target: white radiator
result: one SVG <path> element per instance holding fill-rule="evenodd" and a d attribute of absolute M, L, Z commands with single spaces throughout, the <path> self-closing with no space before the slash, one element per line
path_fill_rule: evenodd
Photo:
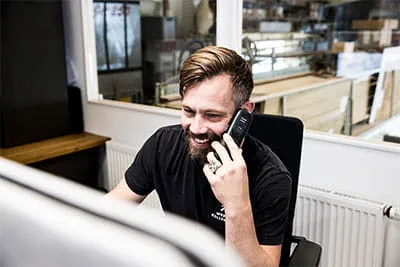
<path fill-rule="evenodd" d="M 115 187 L 124 176 L 126 170 L 130 165 L 133 161 L 137 152 L 136 149 L 127 145 L 118 143 L 114 141 L 110 142 L 107 142 L 107 154 L 108 176 L 108 180 L 105 184 L 108 190 L 110 190 Z"/>
<path fill-rule="evenodd" d="M 299 186 L 297 201 L 295 211 L 295 218 L 293 231 L 295 235 L 303 236 L 321 245 L 322 251 L 320 267 L 346 267 L 350 266 L 355 267 L 378 267 L 382 266 L 383 258 L 383 251 L 385 236 L 385 227 L 383 214 L 384 204 L 357 198 L 339 193 L 321 189 L 303 186 Z"/>
<path fill-rule="evenodd" d="M 303 236 L 310 240 L 316 242 L 322 246 L 322 253 L 320 267 L 382 267 L 384 242 L 385 238 L 383 211 L 385 204 L 357 198 L 335 192 L 300 185 L 299 188 L 297 202 L 295 211 L 294 230 L 295 235 Z M 137 152 L 135 148 L 115 142 L 107 142 L 107 152 L 109 179 L 105 184 L 110 189 L 114 188 L 123 177 L 126 170 L 133 161 Z M 161 209 L 157 194 L 153 193 L 146 198 L 143 206 Z"/>
<path fill-rule="evenodd" d="M 105 181 L 106 188 L 109 190 L 113 189 L 120 181 L 124 176 L 126 170 L 132 163 L 135 157 L 138 150 L 128 145 L 123 144 L 113 141 L 107 143 L 107 154 L 108 176 L 108 181 Z M 153 208 L 161 212 L 162 212 L 162 208 L 160 203 L 159 198 L 155 191 L 154 191 L 140 204 L 146 207 Z"/>

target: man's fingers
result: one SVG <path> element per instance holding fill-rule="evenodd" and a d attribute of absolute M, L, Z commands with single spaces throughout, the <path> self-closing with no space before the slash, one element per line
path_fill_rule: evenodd
<path fill-rule="evenodd" d="M 231 161 L 231 159 L 228 153 L 228 152 L 224 146 L 219 142 L 214 141 L 211 145 L 218 155 L 223 165 Z"/>
<path fill-rule="evenodd" d="M 210 184 L 211 185 L 215 183 L 216 179 L 218 179 L 218 178 L 212 171 L 209 166 L 209 164 L 205 164 L 203 168 L 203 171 Z"/>
<path fill-rule="evenodd" d="M 229 134 L 224 134 L 223 137 L 223 139 L 226 144 L 228 148 L 233 161 L 240 160 L 242 160 L 242 150 L 238 147 Z"/>
<path fill-rule="evenodd" d="M 219 162 L 216 157 L 214 152 L 211 152 L 207 153 L 207 159 L 209 163 L 217 161 Z"/>
<path fill-rule="evenodd" d="M 211 172 L 215 174 L 216 172 L 222 165 L 216 158 L 213 152 L 209 152 L 207 155 L 207 159 L 209 163 L 208 166 L 211 171 Z"/>

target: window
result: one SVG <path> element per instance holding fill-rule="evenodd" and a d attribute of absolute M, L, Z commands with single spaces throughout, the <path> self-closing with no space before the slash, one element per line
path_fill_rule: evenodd
<path fill-rule="evenodd" d="M 357 136 L 372 127 L 371 122 L 382 121 L 398 113 L 400 102 L 395 99 L 398 90 L 392 81 L 398 79 L 400 71 L 382 67 L 386 48 L 399 45 L 399 3 L 395 1 L 372 1 L 368 0 L 354 1 L 337 0 L 323 1 L 288 0 L 275 1 L 267 0 L 244 0 L 242 12 L 243 23 L 242 45 L 243 43 L 242 55 L 251 64 L 256 84 L 253 94 L 259 105 L 259 112 L 299 117 L 304 122 L 305 129 Z M 393 53 L 394 58 L 394 50 L 387 50 L 386 55 Z"/>
<path fill-rule="evenodd" d="M 116 100 L 151 105 L 157 105 L 168 99 L 176 97 L 178 90 L 178 75 L 181 63 L 192 53 L 203 46 L 215 44 L 216 14 L 216 1 L 198 0 L 163 1 L 159 0 L 135 1 L 94 0 L 94 16 L 99 92 L 106 99 Z"/>
<path fill-rule="evenodd" d="M 140 28 L 140 6 L 138 1 L 95 1 L 94 6 L 94 16 L 96 43 L 97 65 L 99 83 L 99 90 L 103 95 L 104 98 L 113 99 L 120 99 L 129 98 L 136 94 L 141 84 L 141 72 L 142 68 Z"/>
<path fill-rule="evenodd" d="M 95 2 L 94 7 L 96 38 L 96 44 L 98 69 L 100 73 L 112 71 L 127 71 L 140 69 L 141 61 L 141 56 L 140 52 L 141 48 L 140 39 L 140 30 L 139 4 L 136 2 L 112 3 L 100 2 Z"/>

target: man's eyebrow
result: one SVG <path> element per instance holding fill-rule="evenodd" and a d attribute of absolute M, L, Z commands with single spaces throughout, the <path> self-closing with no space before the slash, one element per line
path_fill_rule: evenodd
<path fill-rule="evenodd" d="M 222 111 L 213 109 L 199 110 L 200 111 L 195 110 L 189 106 L 187 105 L 182 104 L 182 108 L 185 109 L 189 109 L 195 112 L 198 112 L 203 114 L 210 113 L 216 113 L 223 116 L 227 116 L 229 114 L 226 112 Z"/>
<path fill-rule="evenodd" d="M 182 105 L 181 104 L 182 108 L 193 109 L 191 107 L 183 104 Z"/>
<path fill-rule="evenodd" d="M 216 110 L 210 109 L 208 109 L 201 112 L 206 113 L 216 113 L 220 115 L 227 116 L 228 114 L 227 112 Z"/>

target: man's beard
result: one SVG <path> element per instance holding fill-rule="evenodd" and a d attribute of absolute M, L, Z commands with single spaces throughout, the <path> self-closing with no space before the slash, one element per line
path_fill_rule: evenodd
<path fill-rule="evenodd" d="M 222 138 L 215 133 L 211 131 L 208 132 L 204 134 L 201 134 L 197 135 L 192 133 L 189 129 L 185 129 L 185 140 L 188 146 L 189 152 L 190 155 L 192 159 L 198 159 L 204 163 L 207 161 L 207 154 L 214 151 L 212 147 L 211 148 L 211 143 L 214 141 L 220 141 L 221 139 Z M 208 143 L 208 146 L 204 148 L 198 148 L 193 145 L 192 140 L 194 138 L 202 139 L 202 140 L 206 139 L 208 140 L 207 145 Z"/>

